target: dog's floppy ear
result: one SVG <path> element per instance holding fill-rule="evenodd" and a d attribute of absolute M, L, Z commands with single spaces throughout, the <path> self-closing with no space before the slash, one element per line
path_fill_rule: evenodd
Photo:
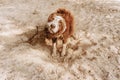
<path fill-rule="evenodd" d="M 70 35 L 73 34 L 74 30 L 74 18 L 70 11 L 63 8 L 59 8 L 57 11 L 57 13 L 61 15 L 65 20 L 66 21 L 66 25 L 70 27 Z"/>
<path fill-rule="evenodd" d="M 48 33 L 48 27 L 49 26 L 45 25 L 44 30 L 45 33 Z"/>

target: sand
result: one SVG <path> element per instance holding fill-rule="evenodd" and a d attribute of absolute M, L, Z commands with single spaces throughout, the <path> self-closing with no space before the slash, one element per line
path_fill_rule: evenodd
<path fill-rule="evenodd" d="M 120 80 L 120 1 L 116 0 L 0 0 L 0 80 Z M 67 50 L 67 55 L 64 57 L 56 56 L 58 57 L 51 57 L 51 47 L 46 45 L 44 39 L 44 34 L 43 30 L 47 22 L 48 16 L 58 8 L 64 8 L 70 10 L 74 16 L 75 20 L 75 35 L 76 39 L 70 38 L 69 43 Z M 36 27 L 36 26 L 38 26 L 38 33 Z"/>

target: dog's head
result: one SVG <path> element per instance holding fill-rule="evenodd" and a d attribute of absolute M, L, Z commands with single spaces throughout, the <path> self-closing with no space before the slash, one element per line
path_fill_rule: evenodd
<path fill-rule="evenodd" d="M 66 28 L 66 24 L 64 18 L 60 15 L 56 14 L 58 13 L 55 13 L 51 14 L 48 18 L 48 23 L 47 23 L 48 25 L 48 29 L 50 33 L 54 34 L 58 32 L 64 32 Z"/>

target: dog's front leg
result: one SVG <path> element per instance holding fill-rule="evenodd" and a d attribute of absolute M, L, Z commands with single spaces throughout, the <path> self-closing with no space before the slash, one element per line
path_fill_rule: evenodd
<path fill-rule="evenodd" d="M 53 44 L 52 47 L 53 45 L 53 51 L 52 49 L 53 53 L 52 51 L 52 56 L 57 56 L 57 48 L 56 44 L 57 38 L 53 38 L 52 40 Z"/>
<path fill-rule="evenodd" d="M 53 43 L 53 51 L 52 56 L 56 56 L 57 46 L 56 48 L 56 43 Z"/>
<path fill-rule="evenodd" d="M 64 43 L 63 46 L 61 56 L 65 56 L 66 52 L 66 49 L 67 43 Z"/>

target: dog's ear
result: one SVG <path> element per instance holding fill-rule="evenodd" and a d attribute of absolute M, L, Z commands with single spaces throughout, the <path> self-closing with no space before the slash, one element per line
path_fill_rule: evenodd
<path fill-rule="evenodd" d="M 48 31 L 48 27 L 49 26 L 45 25 L 44 30 L 46 33 Z"/>

